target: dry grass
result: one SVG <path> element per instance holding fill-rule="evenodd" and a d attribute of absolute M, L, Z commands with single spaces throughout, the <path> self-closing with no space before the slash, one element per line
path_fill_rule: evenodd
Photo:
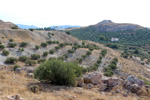
<path fill-rule="evenodd" d="M 121 100 L 119 99 L 126 100 L 136 100 L 136 97 L 131 96 L 125 97 L 121 96 L 123 95 L 121 94 L 112 95 L 111 93 L 101 93 L 96 89 L 89 90 L 81 88 L 75 87 L 74 87 L 56 86 L 48 84 L 43 84 L 38 82 L 37 80 L 30 78 L 25 77 L 25 73 L 21 74 L 14 74 L 14 72 L 6 71 L 0 71 L 0 99 L 5 100 L 6 95 L 7 96 L 11 96 L 17 94 L 19 94 L 25 100 Z M 38 93 L 32 93 L 28 88 L 29 84 L 37 84 L 41 87 L 41 91 Z"/>

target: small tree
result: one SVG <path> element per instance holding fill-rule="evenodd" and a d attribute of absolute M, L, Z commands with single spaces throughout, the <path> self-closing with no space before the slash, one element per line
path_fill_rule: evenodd
<path fill-rule="evenodd" d="M 30 59 L 28 57 L 24 56 L 20 56 L 19 59 L 19 61 L 24 62 L 28 59 Z"/>
<path fill-rule="evenodd" d="M 85 41 L 82 41 L 82 45 L 85 45 Z"/>
<path fill-rule="evenodd" d="M 75 83 L 76 77 L 78 77 L 82 75 L 82 67 L 81 67 L 74 63 L 70 62 L 64 62 L 60 60 L 56 59 L 53 59 L 49 60 L 43 63 L 38 67 L 35 69 L 34 74 L 35 78 L 37 78 L 39 80 L 50 82 L 54 84 L 61 85 L 68 85 L 66 86 L 74 85 Z"/>
<path fill-rule="evenodd" d="M 20 68 L 20 65 L 16 65 L 16 63 L 13 67 L 14 72 L 17 68 Z"/>
<path fill-rule="evenodd" d="M 40 55 L 38 54 L 32 54 L 31 57 L 32 60 L 36 60 L 40 59 Z"/>
<path fill-rule="evenodd" d="M 5 50 L 3 50 L 2 53 L 2 55 L 7 56 L 9 55 L 9 51 Z"/>
<path fill-rule="evenodd" d="M 100 36 L 100 38 L 99 39 L 103 41 L 104 39 L 105 41 L 105 36 Z"/>
<path fill-rule="evenodd" d="M 17 60 L 19 59 L 12 57 L 10 57 L 6 59 L 5 62 L 7 64 L 13 64 L 19 61 Z"/>
<path fill-rule="evenodd" d="M 56 51 L 57 50 L 61 48 L 58 46 L 55 47 Z"/>
<path fill-rule="evenodd" d="M 91 51 L 88 51 L 87 50 L 86 55 L 90 56 L 88 55 L 91 55 Z"/>
<path fill-rule="evenodd" d="M 36 51 L 37 50 L 41 47 L 37 45 L 35 47 Z"/>
<path fill-rule="evenodd" d="M 74 52 L 74 50 L 68 50 L 68 53 L 73 54 Z"/>
<path fill-rule="evenodd" d="M 15 41 L 13 39 L 9 39 L 10 43 L 11 42 Z"/>
<path fill-rule="evenodd" d="M 5 49 L 5 45 L 0 44 L 0 50 L 1 50 Z"/>
<path fill-rule="evenodd" d="M 18 26 L 16 25 L 11 28 L 13 29 L 18 29 Z"/>
<path fill-rule="evenodd" d="M 66 31 L 66 34 L 70 35 L 70 31 Z"/>
<path fill-rule="evenodd" d="M 48 52 L 43 52 L 43 55 L 41 56 L 47 57 L 48 56 Z"/>
<path fill-rule="evenodd" d="M 13 48 L 17 46 L 17 44 L 15 43 L 8 43 L 8 47 L 11 48 Z"/>
<path fill-rule="evenodd" d="M 31 66 L 36 64 L 37 63 L 33 60 L 29 59 L 25 61 L 26 66 L 27 65 L 30 65 Z"/>
<path fill-rule="evenodd" d="M 69 56 L 66 54 L 62 55 L 65 57 L 66 60 Z"/>
<path fill-rule="evenodd" d="M 43 43 L 42 41 L 41 46 L 42 47 L 47 47 L 47 43 Z"/>
<path fill-rule="evenodd" d="M 50 54 L 54 54 L 56 52 L 54 50 L 50 50 L 49 52 Z"/>
<path fill-rule="evenodd" d="M 20 45 L 20 47 L 25 47 L 29 44 L 26 42 L 21 42 Z"/>

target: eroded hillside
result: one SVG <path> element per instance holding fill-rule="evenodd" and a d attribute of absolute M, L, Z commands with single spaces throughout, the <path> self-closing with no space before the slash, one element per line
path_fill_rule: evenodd
<path fill-rule="evenodd" d="M 83 41 L 69 35 L 64 32 L 56 31 L 41 31 L 33 30 L 33 31 L 18 29 L 4 29 L 0 29 L 0 37 L 1 41 L 0 48 L 0 84 L 2 84 L 0 87 L 0 99 L 5 100 L 7 98 L 14 98 L 9 96 L 13 96 L 17 94 L 26 100 L 63 100 L 110 100 L 108 99 L 115 100 L 135 100 L 139 99 L 144 100 L 148 100 L 149 96 L 150 86 L 149 78 L 150 79 L 149 64 L 142 65 L 141 60 L 136 57 L 129 58 L 125 58 L 121 57 L 122 51 L 113 50 L 101 44 L 89 41 Z M 77 82 L 74 87 L 60 86 L 47 83 L 41 82 L 34 78 L 34 71 L 40 64 L 46 60 L 50 60 L 55 57 L 62 61 L 67 62 L 76 62 L 80 66 L 81 66 L 85 69 L 83 75 L 75 81 Z M 14 62 L 11 60 L 6 58 L 10 58 L 13 57 Z"/>

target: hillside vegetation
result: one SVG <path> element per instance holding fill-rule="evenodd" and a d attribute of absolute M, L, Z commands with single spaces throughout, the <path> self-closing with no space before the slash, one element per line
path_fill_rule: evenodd
<path fill-rule="evenodd" d="M 12 98 L 22 98 L 26 100 L 110 100 L 108 99 L 117 100 L 134 100 L 136 99 L 147 100 L 150 95 L 150 66 L 146 59 L 142 60 L 134 55 L 130 55 L 128 50 L 123 52 L 118 49 L 118 50 L 111 49 L 108 44 L 107 46 L 87 40 L 80 40 L 70 35 L 69 31 L 64 32 L 58 31 L 32 30 L 26 30 L 10 28 L 2 28 L 0 31 L 0 85 L 0 99 L 5 100 L 16 100 Z M 133 53 L 137 54 L 140 52 L 136 49 Z M 105 38 L 104 36 L 101 36 L 101 40 Z M 111 45 L 113 48 L 116 47 Z"/>
<path fill-rule="evenodd" d="M 137 27 L 139 28 L 135 28 L 135 25 L 130 24 L 129 23 L 127 28 L 125 25 L 119 24 L 112 24 L 112 22 L 107 22 L 107 24 L 103 22 L 99 22 L 102 24 L 92 25 L 84 28 L 80 28 L 71 30 L 71 34 L 76 37 L 80 39 L 87 40 L 89 40 L 100 43 L 112 43 L 111 40 L 111 38 L 119 38 L 119 41 L 115 43 L 129 45 L 141 45 L 150 44 L 150 39 L 149 41 L 150 35 L 150 31 L 149 29 L 138 26 Z M 104 39 L 100 39 L 100 36 L 104 36 L 106 38 Z M 111 23 L 110 25 L 108 24 Z"/>

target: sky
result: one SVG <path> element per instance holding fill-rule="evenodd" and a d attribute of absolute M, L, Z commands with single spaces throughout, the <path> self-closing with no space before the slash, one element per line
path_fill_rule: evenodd
<path fill-rule="evenodd" d="M 46 27 L 54 25 L 75 25 L 86 26 L 96 24 L 101 21 L 104 20 L 112 20 L 113 22 L 120 23 L 132 23 L 141 25 L 145 27 L 150 27 L 150 0 L 0 0 L 1 5 L 0 8 L 0 19 L 4 21 L 11 22 L 16 23 L 14 24 L 34 25 L 40 27 Z"/>

